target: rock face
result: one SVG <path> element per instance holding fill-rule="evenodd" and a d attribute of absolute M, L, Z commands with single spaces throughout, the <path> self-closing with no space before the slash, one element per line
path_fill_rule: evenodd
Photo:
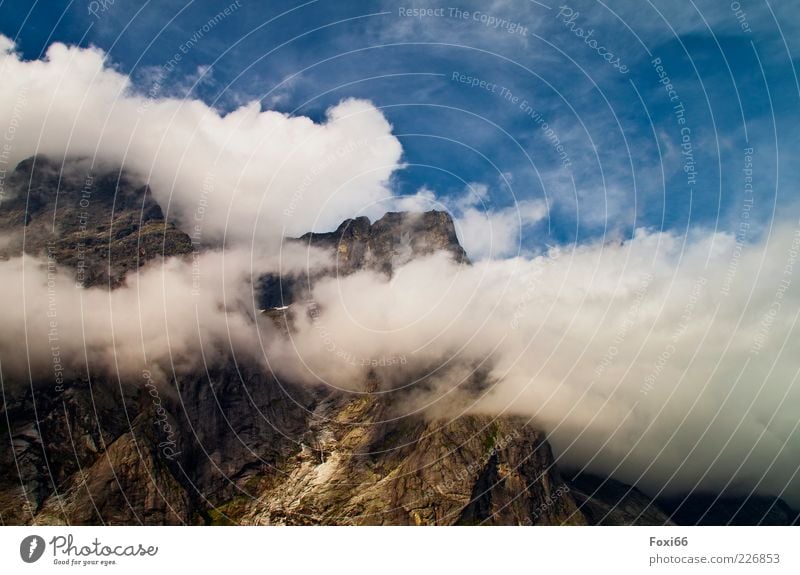
<path fill-rule="evenodd" d="M 0 247 L 0 257 L 11 257 L 24 252 L 33 255 L 51 254 L 57 263 L 75 270 L 76 280 L 86 286 L 103 285 L 118 287 L 127 273 L 155 256 L 165 257 L 189 253 L 192 249 L 190 238 L 172 224 L 165 221 L 161 208 L 153 199 L 148 187 L 139 185 L 125 172 L 115 171 L 93 172 L 87 162 L 70 160 L 62 164 L 41 156 L 22 161 L 6 180 L 6 196 L 0 205 L 0 231 L 9 235 Z"/>
<path fill-rule="evenodd" d="M 736 525 L 770 525 L 775 526 L 800 524 L 800 514 L 779 498 L 754 495 L 744 497 L 702 494 L 691 494 L 685 497 L 662 499 L 658 499 L 658 505 L 671 515 L 677 523 L 691 525 L 708 525 L 713 526 Z"/>
<path fill-rule="evenodd" d="M 70 378 L 61 390 L 45 382 L 5 382 L 0 424 L 0 524 L 283 524 L 496 525 L 671 524 L 670 516 L 641 493 L 615 481 L 585 476 L 568 480 L 562 477 L 543 432 L 514 417 L 464 416 L 450 420 L 423 413 L 397 415 L 398 394 L 378 392 L 367 376 L 362 394 L 296 385 L 232 358 L 225 367 L 184 377 L 155 393 L 141 380 L 119 380 L 91 372 Z M 86 270 L 89 283 L 115 286 L 124 281 L 123 273 L 160 254 L 182 254 L 189 248 L 188 238 L 165 221 L 145 189 L 137 188 L 124 176 L 96 180 L 91 216 L 97 251 Z M 373 224 L 362 218 L 345 222 L 335 233 L 306 235 L 300 240 L 336 249 L 342 269 L 351 272 L 368 266 L 388 274 L 397 263 L 439 249 L 449 250 L 458 261 L 467 262 L 449 216 L 438 211 L 419 215 L 389 214 Z M 59 184 L 48 163 L 37 158 L 42 177 L 26 162 L 19 167 L 15 186 L 30 187 L 35 208 L 27 215 L 20 194 L 4 204 L 0 224 L 4 233 L 25 234 L 25 250 L 37 251 L 45 241 L 56 240 L 60 265 L 75 267 L 75 234 L 85 232 L 68 221 L 53 232 L 46 227 L 54 209 L 72 215 L 81 207 L 77 180 Z M 782 501 L 770 518 L 790 522 L 793 512 Z M 134 241 L 148 246 L 133 255 L 118 247 Z M 676 519 L 695 519 L 673 505 Z M 52 186 L 62 186 L 65 198 L 57 201 Z"/>
<path fill-rule="evenodd" d="M 463 417 L 452 421 L 434 420 L 412 417 L 388 424 L 389 406 L 383 401 L 367 395 L 357 400 L 331 396 L 316 405 L 310 427 L 299 452 L 284 462 L 280 470 L 283 481 L 264 479 L 254 482 L 251 497 L 241 497 L 219 508 L 220 519 L 251 524 L 361 524 L 365 525 L 540 524 L 585 524 L 585 519 L 577 509 L 553 463 L 549 446 L 539 432 L 512 418 L 493 420 L 481 417 Z"/>
<path fill-rule="evenodd" d="M 372 394 L 353 396 L 318 390 L 293 389 L 254 372 L 238 374 L 235 369 L 214 375 L 211 383 L 200 378 L 183 382 L 175 390 L 181 401 L 161 398 L 176 431 L 176 457 L 163 451 L 151 396 L 129 381 L 121 390 L 108 381 L 73 381 L 61 395 L 45 389 L 24 390 L 3 407 L 13 425 L 3 434 L 13 441 L 13 449 L 2 451 L 3 476 L 0 482 L 0 510 L 4 523 L 71 524 L 229 524 L 581 524 L 587 523 L 556 469 L 550 449 L 541 433 L 512 418 L 491 419 L 472 416 L 449 421 L 413 416 L 395 420 L 391 416 L 392 402 Z M 37 425 L 34 402 L 41 419 Z"/>
<path fill-rule="evenodd" d="M 594 525 L 662 525 L 671 523 L 672 519 L 639 490 L 609 478 L 603 478 L 585 474 L 569 479 L 568 483 L 572 495 L 588 522 Z"/>
<path fill-rule="evenodd" d="M 394 268 L 415 258 L 442 250 L 450 252 L 456 261 L 467 263 L 468 259 L 457 238 L 454 222 L 448 213 L 440 211 L 431 211 L 423 213 L 389 212 L 372 224 L 367 217 L 346 220 L 332 233 L 308 233 L 297 240 L 315 247 L 331 249 L 336 253 L 336 269 L 338 273 L 347 274 L 358 269 L 369 268 L 390 274 Z"/>
<path fill-rule="evenodd" d="M 441 251 L 449 252 L 456 262 L 468 264 L 469 260 L 457 237 L 454 223 L 450 215 L 441 211 L 431 211 L 422 213 L 389 212 L 373 223 L 364 216 L 344 221 L 334 232 L 322 233 L 309 233 L 291 241 L 305 245 L 330 251 L 334 255 L 335 267 L 332 273 L 338 275 L 347 275 L 359 270 L 368 269 L 391 275 L 393 270 L 415 258 Z M 261 300 L 262 308 L 268 309 L 287 305 L 303 297 L 303 293 L 317 277 L 281 277 L 269 274 L 261 279 Z"/>

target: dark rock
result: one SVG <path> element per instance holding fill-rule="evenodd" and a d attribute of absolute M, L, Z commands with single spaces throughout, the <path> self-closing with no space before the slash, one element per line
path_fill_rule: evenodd
<path fill-rule="evenodd" d="M 465 264 L 469 263 L 466 253 L 459 243 L 451 215 L 441 211 L 430 211 L 425 213 L 389 212 L 372 224 L 367 217 L 361 217 L 346 220 L 334 232 L 320 233 L 309 233 L 290 241 L 330 251 L 334 255 L 335 267 L 322 273 L 316 272 L 304 274 L 300 276 L 269 274 L 260 278 L 258 288 L 260 307 L 266 309 L 281 307 L 303 299 L 315 281 L 322 277 L 345 276 L 359 270 L 368 269 L 391 276 L 396 268 L 416 258 L 442 251 L 450 253 L 455 261 Z"/>
<path fill-rule="evenodd" d="M 584 473 L 567 480 L 571 493 L 578 505 L 578 508 L 591 525 L 672 525 L 670 518 L 643 493 L 637 489 L 610 478 L 599 477 Z"/>
<path fill-rule="evenodd" d="M 7 195 L 0 211 L 0 228 L 12 238 L 4 247 L 0 257 L 11 257 L 25 252 L 32 255 L 53 257 L 58 264 L 74 271 L 77 282 L 85 286 L 106 285 L 113 288 L 121 285 L 127 272 L 135 270 L 152 258 L 188 254 L 192 249 L 190 238 L 165 219 L 159 205 L 155 202 L 149 189 L 123 171 L 94 173 L 86 162 L 70 158 L 62 164 L 41 156 L 21 161 L 8 178 Z"/>
<path fill-rule="evenodd" d="M 737 525 L 741 526 L 764 525 L 797 525 L 800 518 L 800 513 L 779 498 L 759 495 L 737 496 L 693 493 L 683 497 L 660 498 L 657 502 L 677 525 Z"/>
<path fill-rule="evenodd" d="M 311 246 L 334 250 L 336 254 L 336 273 L 347 274 L 359 269 L 370 268 L 389 274 L 397 267 L 415 258 L 443 250 L 451 253 L 458 263 L 467 263 L 468 259 L 457 238 L 454 224 L 450 215 L 441 211 L 431 211 L 423 213 L 389 212 L 371 225 L 366 216 L 344 221 L 336 231 L 327 233 L 308 233 L 297 240 Z"/>

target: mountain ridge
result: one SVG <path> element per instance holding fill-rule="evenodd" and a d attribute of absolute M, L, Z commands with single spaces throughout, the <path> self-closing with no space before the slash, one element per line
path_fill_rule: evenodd
<path fill-rule="evenodd" d="M 666 525 L 691 521 L 755 523 L 767 517 L 768 502 L 724 497 L 705 504 L 710 513 L 698 513 L 692 495 L 684 505 L 651 499 L 637 490 L 610 478 L 568 477 L 561 471 L 543 432 L 522 418 L 469 415 L 450 419 L 421 414 L 389 418 L 396 395 L 374 393 L 367 374 L 360 395 L 285 381 L 258 366 L 231 359 L 222 367 L 169 380 L 156 399 L 143 381 L 133 378 L 119 380 L 87 366 L 87 375 L 70 375 L 60 392 L 48 380 L 7 386 L 0 416 L 2 441 L 11 448 L 0 451 L 0 522 L 6 524 L 289 524 L 493 525 L 630 524 Z M 186 235 L 166 221 L 147 189 L 117 173 L 103 180 L 106 200 L 99 194 L 92 213 L 100 239 L 99 260 L 91 284 L 116 290 L 129 272 L 157 257 L 186 255 L 192 247 Z M 444 250 L 465 266 L 469 264 L 449 215 L 434 211 L 422 215 L 391 212 L 374 223 L 363 217 L 345 221 L 334 232 L 302 235 L 297 241 L 336 251 L 342 274 L 368 269 L 387 274 L 409 259 Z M 44 160 L 38 173 L 33 162 L 23 164 L 17 179 L 45 200 L 29 213 L 20 213 L 21 199 L 15 198 L 0 220 L 4 232 L 19 232 L 32 225 L 49 240 L 62 241 L 58 264 L 76 270 L 74 228 L 47 231 L 46 223 L 59 189 L 80 199 L 80 177 L 66 183 Z M 174 234 L 171 246 L 139 252 L 112 249 L 115 242 L 139 241 L 142 234 L 155 240 Z M 792 524 L 794 511 L 782 502 L 768 520 Z M 165 420 L 174 431 L 174 445 L 168 453 L 157 423 Z M 18 247 L 36 253 L 38 242 Z"/>
<path fill-rule="evenodd" d="M 387 212 L 373 223 L 365 216 L 345 220 L 332 232 L 309 232 L 297 238 L 289 238 L 285 241 L 312 249 L 320 249 L 331 253 L 334 263 L 333 270 L 320 273 L 316 271 L 303 274 L 267 274 L 259 279 L 260 307 L 267 310 L 282 307 L 308 298 L 308 291 L 318 279 L 332 275 L 345 276 L 363 270 L 370 270 L 390 277 L 396 268 L 418 257 L 422 257 L 440 251 L 447 252 L 458 264 L 469 265 L 470 261 L 458 240 L 453 219 L 447 212 L 433 210 L 425 212 Z"/>

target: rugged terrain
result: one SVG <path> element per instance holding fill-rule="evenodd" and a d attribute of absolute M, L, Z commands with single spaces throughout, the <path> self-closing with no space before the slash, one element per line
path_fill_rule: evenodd
<path fill-rule="evenodd" d="M 753 497 L 746 501 L 695 495 L 687 499 L 653 502 L 637 490 L 608 478 L 568 476 L 559 469 L 544 434 L 522 419 L 467 416 L 451 420 L 423 414 L 395 417 L 392 394 L 378 393 L 368 377 L 360 394 L 291 384 L 257 367 L 232 362 L 223 368 L 182 378 L 154 394 L 145 377 L 120 381 L 99 371 L 71 376 L 62 389 L 47 381 L 3 381 L 3 404 L 0 416 L 0 523 L 7 524 L 275 524 L 507 525 L 725 523 L 793 523 L 796 513 L 780 500 Z M 91 177 L 89 205 L 80 203 L 87 190 L 85 163 L 75 161 L 64 166 L 39 158 L 22 162 L 8 180 L 10 193 L 0 207 L 0 230 L 8 236 L 4 257 L 41 252 L 54 242 L 58 265 L 84 275 L 86 284 L 115 288 L 125 282 L 125 273 L 156 257 L 187 255 L 192 249 L 188 236 L 166 220 L 147 189 L 122 172 Z M 369 267 L 391 275 L 394 266 L 418 255 L 444 249 L 468 266 L 450 217 L 440 211 L 421 214 L 390 213 L 372 224 L 365 217 L 346 221 L 334 233 L 306 235 L 296 240 L 336 251 L 337 274 Z M 264 307 L 280 307 L 298 296 L 298 278 L 266 277 L 262 282 Z M 168 421 L 171 433 L 165 437 L 163 421 Z"/>
<path fill-rule="evenodd" d="M 77 280 L 85 286 L 106 285 L 117 288 L 124 280 L 125 274 L 158 255 L 164 257 L 189 253 L 193 247 L 188 236 L 166 221 L 160 207 L 153 199 L 148 187 L 138 184 L 123 171 L 105 169 L 98 174 L 91 169 L 88 161 L 53 162 L 42 156 L 22 161 L 6 179 L 4 192 L 0 206 L 0 232 L 3 236 L 0 246 L 0 257 L 8 258 L 23 252 L 34 255 L 50 255 L 59 263 L 75 270 Z"/>
<path fill-rule="evenodd" d="M 328 273 L 339 275 L 345 275 L 367 268 L 390 276 L 396 267 L 404 264 L 416 257 L 427 255 L 440 250 L 447 252 L 459 263 L 468 264 L 469 260 L 457 237 L 454 223 L 448 214 L 436 210 L 423 213 L 389 212 L 373 223 L 364 216 L 344 221 L 335 231 L 326 233 L 308 233 L 300 237 L 287 240 L 305 246 L 326 249 L 333 253 L 334 267 Z M 264 309 L 284 306 L 307 297 L 308 287 L 318 278 L 305 275 L 271 275 L 261 278 L 261 302 Z"/>

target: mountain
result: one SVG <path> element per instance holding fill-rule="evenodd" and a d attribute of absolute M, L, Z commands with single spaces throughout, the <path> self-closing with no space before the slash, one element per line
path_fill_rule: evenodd
<path fill-rule="evenodd" d="M 394 269 L 417 257 L 428 255 L 438 251 L 448 252 L 459 263 L 468 264 L 469 260 L 457 237 L 454 223 L 449 214 L 441 211 L 430 211 L 422 213 L 389 212 L 372 224 L 366 216 L 345 220 L 335 231 L 324 233 L 308 233 L 298 238 L 287 240 L 293 243 L 329 251 L 335 263 L 332 272 L 337 275 L 348 275 L 359 270 L 367 269 L 388 275 L 392 274 Z M 265 309 L 282 307 L 307 296 L 308 287 L 319 277 L 270 274 L 261 278 L 261 307 Z"/>
<path fill-rule="evenodd" d="M 458 263 L 468 263 L 467 254 L 458 241 L 453 220 L 445 211 L 429 211 L 423 213 L 389 212 L 372 224 L 366 216 L 346 220 L 332 233 L 309 233 L 300 237 L 298 241 L 313 246 L 336 251 L 336 269 L 343 273 L 349 273 L 358 269 L 369 268 L 390 274 L 394 268 L 420 256 L 428 255 L 441 250 L 449 252 Z"/>
<path fill-rule="evenodd" d="M 657 503 L 661 509 L 670 514 L 677 523 L 689 525 L 714 525 L 718 526 L 729 525 L 745 526 L 754 524 L 775 526 L 786 525 L 797 525 L 800 521 L 800 514 L 780 498 L 756 495 L 743 496 L 721 496 L 717 494 L 698 493 L 682 497 L 659 498 Z"/>
<path fill-rule="evenodd" d="M 40 155 L 21 162 L 6 180 L 5 193 L 0 204 L 0 230 L 6 236 L 0 247 L 0 258 L 9 258 L 24 252 L 33 255 L 51 255 L 57 263 L 75 270 L 77 280 L 85 286 L 106 285 L 117 288 L 124 280 L 124 275 L 156 256 L 166 257 L 190 253 L 192 249 L 190 238 L 173 224 L 166 221 L 160 207 L 154 200 L 148 187 L 138 183 L 124 171 L 102 170 L 99 174 L 85 161 L 70 160 L 62 164 Z"/>
<path fill-rule="evenodd" d="M 574 478 L 560 471 L 544 433 L 523 419 L 469 415 L 451 419 L 426 413 L 397 413 L 397 394 L 378 392 L 373 374 L 367 374 L 362 393 L 285 382 L 254 364 L 233 357 L 222 366 L 186 376 L 155 389 L 145 377 L 119 380 L 91 367 L 83 374 L 72 374 L 58 391 L 49 381 L 4 381 L 4 401 L 0 415 L 0 521 L 3 524 L 350 524 L 431 525 L 671 524 L 674 521 L 718 520 L 731 515 L 685 514 L 692 500 L 680 506 L 651 501 L 643 492 L 608 478 L 583 475 Z M 189 238 L 165 219 L 147 189 L 123 172 L 94 177 L 90 208 L 81 204 L 84 163 L 71 162 L 62 167 L 43 158 L 23 162 L 10 178 L 13 194 L 2 203 L 1 232 L 25 240 L 24 250 L 38 254 L 47 241 L 56 241 L 58 265 L 76 272 L 84 260 L 87 283 L 113 289 L 124 283 L 124 273 L 160 256 L 185 256 L 191 249 Z M 371 224 L 365 217 L 344 222 L 334 233 L 308 234 L 296 240 L 335 251 L 341 273 L 368 268 L 390 275 L 395 265 L 440 249 L 467 265 L 451 219 L 445 212 L 391 213 Z M 781 501 L 775 521 L 792 522 L 793 511 Z M 89 211 L 85 228 L 73 222 L 79 211 Z M 23 249 L 23 242 L 8 243 L 7 258 Z M 750 515 L 735 513 L 737 521 L 760 521 L 750 508 Z"/>

